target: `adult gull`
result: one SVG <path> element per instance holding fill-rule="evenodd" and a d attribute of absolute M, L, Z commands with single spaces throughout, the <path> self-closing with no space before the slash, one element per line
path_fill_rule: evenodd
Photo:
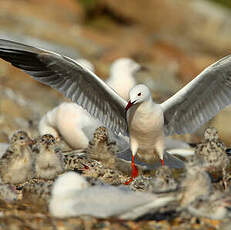
<path fill-rule="evenodd" d="M 129 187 L 120 186 L 100 185 L 90 186 L 84 177 L 74 172 L 66 172 L 58 177 L 53 185 L 49 207 L 50 214 L 55 217 L 61 218 L 87 215 L 102 218 L 107 218 L 111 217 L 119 219 L 135 219 L 146 214 L 158 212 L 160 208 L 165 206 L 175 199 L 175 197 L 171 195 L 164 196 L 142 192 L 134 192 L 127 188 Z"/>
<path fill-rule="evenodd" d="M 193 132 L 210 119 L 231 102 L 231 55 L 225 57 L 208 67 L 194 79 L 170 98 L 161 104 L 155 103 L 152 99 L 149 89 L 144 85 L 135 86 L 130 92 L 130 98 L 128 103 L 103 81 L 93 73 L 70 58 L 48 51 L 11 41 L 0 39 L 0 57 L 26 72 L 37 80 L 58 90 L 88 111 L 93 116 L 98 119 L 107 127 L 117 134 L 128 135 L 128 130 L 130 133 L 130 145 L 132 153 L 132 177 L 136 177 L 138 173 L 134 163 L 134 157 L 138 149 L 154 153 L 153 149 L 156 149 L 159 157 L 163 164 L 164 135 L 168 135 L 189 133 Z M 127 110 L 127 120 L 125 114 L 125 110 Z"/>

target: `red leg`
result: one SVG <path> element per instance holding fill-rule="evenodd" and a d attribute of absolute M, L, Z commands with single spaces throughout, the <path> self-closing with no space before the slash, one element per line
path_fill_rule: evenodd
<path fill-rule="evenodd" d="M 164 166 L 164 160 L 161 159 L 161 165 Z"/>
<path fill-rule="evenodd" d="M 135 157 L 133 156 L 132 155 L 132 160 L 131 164 L 132 170 L 132 178 L 134 178 L 138 176 L 138 170 L 135 164 L 135 160 L 134 162 Z"/>
<path fill-rule="evenodd" d="M 134 178 L 138 176 L 138 170 L 136 166 L 135 165 L 135 161 L 134 160 L 135 158 L 132 154 L 132 163 L 131 161 L 132 174 L 130 180 L 129 180 L 126 182 L 125 183 L 126 185 L 130 184 L 133 180 Z"/>

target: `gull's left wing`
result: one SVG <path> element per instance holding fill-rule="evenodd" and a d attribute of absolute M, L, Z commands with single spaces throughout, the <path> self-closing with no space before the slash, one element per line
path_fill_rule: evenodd
<path fill-rule="evenodd" d="M 215 116 L 218 112 L 231 103 L 231 55 L 225 57 L 208 67 L 202 72 L 194 79 L 170 98 L 161 104 L 164 112 L 165 125 L 164 130 L 165 135 L 192 133 L 197 129 L 203 124 Z"/>

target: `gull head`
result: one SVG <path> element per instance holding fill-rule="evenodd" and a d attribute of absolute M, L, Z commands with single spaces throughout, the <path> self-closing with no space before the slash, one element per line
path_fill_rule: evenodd
<path fill-rule="evenodd" d="M 75 191 L 84 189 L 88 187 L 89 185 L 85 178 L 77 173 L 73 172 L 67 172 L 61 175 L 60 175 L 54 183 L 52 190 L 52 196 L 59 197 L 63 197 L 67 196 L 71 193 L 75 192 Z"/>
<path fill-rule="evenodd" d="M 132 105 L 136 104 L 141 103 L 145 101 L 148 101 L 151 97 L 151 93 L 148 87 L 142 84 L 138 84 L 140 85 L 137 85 L 130 90 L 129 95 L 130 98 L 126 107 L 126 112 Z"/>
<path fill-rule="evenodd" d="M 119 73 L 127 73 L 123 76 L 129 76 L 129 74 L 133 74 L 137 72 L 138 71 L 142 70 L 142 66 L 141 65 L 137 63 L 133 60 L 129 58 L 120 58 L 113 62 L 110 69 L 111 73 L 110 75 L 116 74 L 118 76 Z"/>

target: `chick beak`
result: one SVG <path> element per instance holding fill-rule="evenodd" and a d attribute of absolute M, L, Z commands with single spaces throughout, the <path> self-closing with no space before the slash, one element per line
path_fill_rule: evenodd
<path fill-rule="evenodd" d="M 36 140 L 35 139 L 31 139 L 30 142 L 31 146 L 32 145 L 36 144 Z"/>
<path fill-rule="evenodd" d="M 125 109 L 127 111 L 133 104 L 134 103 L 129 100 L 127 105 Z"/>
<path fill-rule="evenodd" d="M 28 140 L 27 140 L 26 144 L 30 146 L 31 147 L 33 147 L 31 146 L 35 144 L 34 140 L 30 139 Z"/>

